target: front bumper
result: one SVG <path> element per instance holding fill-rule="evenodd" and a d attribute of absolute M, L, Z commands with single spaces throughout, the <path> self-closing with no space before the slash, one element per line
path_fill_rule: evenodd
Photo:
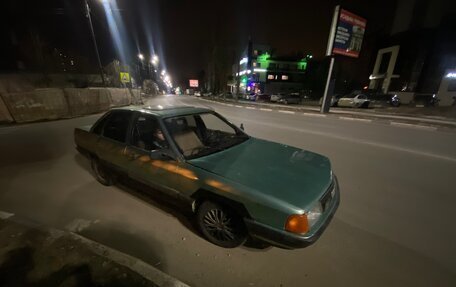
<path fill-rule="evenodd" d="M 304 235 L 295 234 L 290 232 L 272 227 L 256 221 L 252 219 L 246 219 L 244 220 L 250 235 L 255 238 L 266 242 L 278 247 L 287 249 L 304 248 L 314 243 L 319 238 L 331 221 L 340 203 L 340 192 L 337 178 L 335 178 L 335 183 L 334 187 L 335 191 L 335 195 L 331 200 L 330 205 L 327 210 L 323 213 L 321 221 L 317 222 L 317 227 L 312 229 Z"/>

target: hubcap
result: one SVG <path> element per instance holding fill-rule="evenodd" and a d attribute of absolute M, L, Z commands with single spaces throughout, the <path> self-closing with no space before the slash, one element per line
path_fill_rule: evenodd
<path fill-rule="evenodd" d="M 236 236 L 235 236 L 233 223 L 231 218 L 222 210 L 218 209 L 213 209 L 206 213 L 203 219 L 204 225 L 206 230 L 214 237 L 218 240 L 223 241 L 230 241 L 234 240 Z"/>

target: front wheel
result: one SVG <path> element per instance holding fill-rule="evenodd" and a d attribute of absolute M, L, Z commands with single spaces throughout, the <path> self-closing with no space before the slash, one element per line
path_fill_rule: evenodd
<path fill-rule="evenodd" d="M 110 175 L 108 170 L 105 166 L 101 164 L 100 160 L 97 158 L 93 157 L 91 161 L 91 166 L 97 180 L 98 181 L 102 184 L 106 186 L 110 186 L 113 184 L 113 180 L 111 175 Z"/>
<path fill-rule="evenodd" d="M 241 245 L 247 240 L 247 231 L 241 217 L 240 217 L 232 210 L 220 204 L 208 201 L 204 201 L 200 206 L 197 213 L 197 223 L 199 228 L 207 240 L 216 245 L 226 248 L 233 248 Z"/>

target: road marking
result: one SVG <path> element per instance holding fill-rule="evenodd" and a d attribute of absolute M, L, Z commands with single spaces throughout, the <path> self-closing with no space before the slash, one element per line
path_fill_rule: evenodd
<path fill-rule="evenodd" d="M 306 116 L 319 117 L 326 117 L 326 115 L 314 113 L 303 113 L 302 115 Z"/>
<path fill-rule="evenodd" d="M 252 109 L 253 110 L 257 108 L 253 107 L 244 107 L 247 109 Z"/>
<path fill-rule="evenodd" d="M 295 112 L 293 111 L 279 110 L 278 111 L 278 112 L 283 113 L 291 114 L 295 114 Z"/>
<path fill-rule="evenodd" d="M 394 151 L 403 152 L 416 155 L 423 156 L 449 161 L 456 163 L 456 158 L 449 156 L 441 155 L 433 153 L 405 148 L 402 148 L 395 145 L 386 144 L 365 140 L 361 140 L 349 137 L 342 136 L 338 136 L 330 133 L 321 132 L 307 129 L 299 128 L 295 128 L 283 125 L 261 122 L 259 121 L 236 117 L 229 117 L 232 119 L 237 119 L 244 122 L 252 122 L 252 124 L 256 124 L 261 125 L 268 126 L 283 130 L 284 129 L 316 135 L 350 142 L 354 144 L 363 144 L 385 149 L 394 150 Z"/>
<path fill-rule="evenodd" d="M 272 111 L 272 109 L 264 108 L 260 108 L 260 110 L 265 111 L 270 111 L 268 112 Z"/>
<path fill-rule="evenodd" d="M 358 118 L 346 117 L 339 117 L 339 119 L 354 121 L 367 122 L 372 122 L 372 120 L 370 119 L 362 119 Z"/>
<path fill-rule="evenodd" d="M 236 105 L 235 106 L 235 107 L 242 108 L 244 106 Z"/>
<path fill-rule="evenodd" d="M 421 125 L 411 124 L 399 122 L 395 122 L 391 121 L 390 124 L 394 126 L 400 127 L 415 128 L 421 129 L 434 131 L 437 130 L 437 127 Z"/>

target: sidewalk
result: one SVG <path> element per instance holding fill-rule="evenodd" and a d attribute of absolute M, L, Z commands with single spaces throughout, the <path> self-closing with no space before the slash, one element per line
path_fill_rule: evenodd
<path fill-rule="evenodd" d="M 358 118 L 373 118 L 399 120 L 404 120 L 410 122 L 414 122 L 441 125 L 454 128 L 456 125 L 456 107 L 434 108 L 421 108 L 401 107 L 398 108 L 365 109 L 361 110 L 346 108 L 331 108 L 329 115 L 349 115 Z M 262 107 L 278 110 L 298 111 L 318 113 L 320 112 L 320 106 L 289 105 L 285 105 L 270 103 L 247 101 L 240 100 L 236 101 L 232 99 L 227 99 L 199 98 L 202 100 L 224 103 L 232 103 L 239 106 Z M 419 114 L 425 110 L 430 115 Z M 444 115 L 440 116 L 436 114 L 441 111 Z"/>
<path fill-rule="evenodd" d="M 183 287 L 189 286 L 153 267 L 135 258 L 72 233 L 53 229 L 48 229 L 33 223 L 23 221 L 9 214 L 0 211 L 0 286 L 82 286 L 86 287 L 95 286 L 120 286 Z"/>

